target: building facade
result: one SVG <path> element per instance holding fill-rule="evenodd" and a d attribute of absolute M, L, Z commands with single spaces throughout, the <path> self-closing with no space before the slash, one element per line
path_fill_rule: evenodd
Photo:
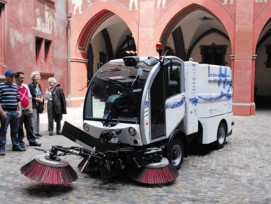
<path fill-rule="evenodd" d="M 53 74 L 63 85 L 68 97 L 68 101 L 71 106 L 80 106 L 83 102 L 88 82 L 100 66 L 109 60 L 129 55 L 151 56 L 156 55 L 155 46 L 157 42 L 162 42 L 166 47 L 168 54 L 176 55 L 184 60 L 192 59 L 197 62 L 224 65 L 232 67 L 234 80 L 233 85 L 234 94 L 233 99 L 233 110 L 236 115 L 254 115 L 258 106 L 267 104 L 271 107 L 271 11 L 271 0 L 66 0 L 31 0 L 27 1 L 1 0 L 1 14 L 0 55 L 1 59 L 0 74 L 4 73 L 5 67 L 19 67 L 21 60 L 26 63 L 25 69 L 37 69 L 41 71 L 45 79 Z M 40 60 L 38 48 L 44 46 L 44 53 Z M 12 47 L 14 41 L 18 42 L 22 49 Z M 45 60 L 48 53 L 52 62 Z M 46 7 L 51 13 L 50 18 L 46 11 Z M 3 34 L 2 25 L 6 26 Z M 33 16 L 35 20 L 29 17 L 29 13 Z M 49 52 L 47 47 L 53 47 Z M 12 17 L 15 12 L 17 17 Z M 20 34 L 15 34 L 16 29 Z M 3 7 L 5 14 L 3 18 Z M 16 53 L 21 53 L 15 57 Z"/>
<path fill-rule="evenodd" d="M 31 72 L 39 70 L 42 78 L 41 83 L 44 93 L 47 86 L 47 79 L 52 76 L 56 77 L 63 87 L 67 90 L 67 1 L 65 0 L 11 0 L 0 0 L 0 79 L 3 81 L 5 70 L 10 69 L 17 71 L 22 71 L 25 73 L 26 83 L 31 83 Z"/>

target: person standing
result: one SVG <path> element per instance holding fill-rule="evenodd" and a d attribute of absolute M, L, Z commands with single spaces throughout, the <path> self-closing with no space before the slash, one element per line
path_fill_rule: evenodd
<path fill-rule="evenodd" d="M 21 148 L 25 148 L 25 144 L 23 140 L 24 138 L 24 134 L 23 125 L 25 126 L 27 138 L 30 146 L 41 146 L 41 144 L 36 141 L 36 137 L 33 132 L 32 117 L 33 112 L 32 105 L 32 97 L 29 90 L 28 86 L 24 83 L 25 76 L 23 72 L 16 72 L 15 77 L 21 101 L 22 110 L 22 114 L 19 125 L 18 134 L 18 139 L 20 143 Z"/>
<path fill-rule="evenodd" d="M 32 101 L 33 115 L 32 117 L 33 131 L 36 137 L 37 136 L 41 136 L 39 132 L 39 113 L 37 108 L 38 104 L 39 103 L 43 103 L 44 100 L 42 92 L 42 87 L 41 89 L 40 82 L 41 76 L 39 72 L 37 71 L 35 71 L 31 73 L 32 84 L 31 82 L 28 86 L 32 97 Z"/>
<path fill-rule="evenodd" d="M 15 151 L 25 151 L 25 149 L 21 148 L 20 145 L 17 135 L 19 125 L 19 121 L 21 116 L 21 103 L 17 86 L 14 82 L 14 78 L 15 74 L 12 70 L 7 70 L 5 73 L 5 82 L 1 82 L 0 85 L 0 112 L 1 118 L 0 141 L 0 155 L 5 155 L 6 135 L 9 124 L 10 124 L 10 133 L 12 145 L 12 150 Z"/>
<path fill-rule="evenodd" d="M 48 117 L 48 127 L 49 135 L 53 137 L 54 121 L 55 119 L 56 125 L 56 130 L 57 134 L 61 134 L 61 126 L 62 114 L 66 114 L 67 113 L 66 108 L 66 103 L 65 96 L 63 90 L 60 85 L 54 77 L 49 77 L 48 82 L 49 87 L 47 88 L 45 97 L 48 101 L 47 105 Z"/>

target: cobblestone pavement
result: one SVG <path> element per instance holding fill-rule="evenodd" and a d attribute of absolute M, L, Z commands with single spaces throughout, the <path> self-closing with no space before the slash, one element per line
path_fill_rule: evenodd
<path fill-rule="evenodd" d="M 66 186 L 54 186 L 42 185 L 30 180 L 20 173 L 20 167 L 32 160 L 36 155 L 41 153 L 32 147 L 26 146 L 27 152 L 15 152 L 11 151 L 10 139 L 8 135 L 8 143 L 6 147 L 6 156 L 0 157 L 0 203 L 42 203 L 46 204 L 55 203 L 111 203 L 115 204 L 130 203 L 138 203 L 153 204 L 168 203 L 172 204 L 177 203 L 271 203 L 271 156 L 270 152 L 271 146 L 271 135 L 270 131 L 271 111 L 258 111 L 256 116 L 243 117 L 235 116 L 235 123 L 233 135 L 227 138 L 227 143 L 223 149 L 212 151 L 207 145 L 200 151 L 191 151 L 189 157 L 185 158 L 182 168 L 179 171 L 180 175 L 176 181 L 170 185 L 150 187 L 136 184 L 125 178 L 112 180 L 111 182 L 105 182 L 98 178 L 93 178 L 86 174 L 79 173 L 77 168 L 80 158 L 76 156 L 67 156 L 66 158 L 78 173 L 79 177 L 77 181 L 70 185 Z M 42 147 L 48 149 L 53 145 L 71 146 L 76 144 L 61 136 L 56 135 L 52 137 L 48 136 L 47 129 L 47 114 L 41 114 L 41 132 L 44 136 L 38 141 L 42 142 Z M 82 108 L 73 108 L 68 110 L 68 115 L 64 115 L 64 119 L 79 127 L 82 127 Z"/>

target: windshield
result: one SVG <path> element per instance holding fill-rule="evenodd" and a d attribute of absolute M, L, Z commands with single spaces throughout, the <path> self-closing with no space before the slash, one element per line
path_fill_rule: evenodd
<path fill-rule="evenodd" d="M 135 123 L 139 123 L 140 115 L 140 108 L 143 91 L 147 77 L 151 68 L 145 64 L 137 65 L 137 67 L 127 66 L 124 65 L 123 61 L 113 62 L 106 63 L 102 68 L 100 68 L 91 81 L 86 98 L 85 103 L 84 115 L 84 119 L 89 120 L 95 120 L 102 121 L 105 126 L 109 125 L 113 125 L 118 122 Z"/>

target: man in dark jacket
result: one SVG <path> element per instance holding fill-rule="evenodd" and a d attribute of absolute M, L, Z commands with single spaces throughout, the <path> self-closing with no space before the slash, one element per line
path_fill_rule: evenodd
<path fill-rule="evenodd" d="M 65 96 L 63 90 L 60 85 L 54 77 L 49 77 L 48 82 L 49 87 L 46 91 L 46 95 L 45 97 L 48 101 L 47 105 L 48 119 L 48 127 L 49 135 L 53 137 L 53 129 L 54 125 L 53 120 L 55 120 L 56 124 L 56 130 L 57 134 L 61 134 L 61 126 L 62 114 L 66 114 L 67 113 Z"/>

